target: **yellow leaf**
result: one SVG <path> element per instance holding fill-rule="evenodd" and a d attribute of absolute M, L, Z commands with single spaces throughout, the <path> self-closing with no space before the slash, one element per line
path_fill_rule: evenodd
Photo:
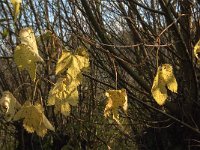
<path fill-rule="evenodd" d="M 86 59 L 82 59 L 82 62 L 83 66 L 82 71 L 89 71 L 89 54 L 86 48 L 82 47 L 80 47 L 76 49 L 75 53 L 76 55 L 84 57 Z"/>
<path fill-rule="evenodd" d="M 124 89 L 120 89 L 122 90 L 110 90 L 106 91 L 105 96 L 106 94 L 107 100 L 107 104 L 104 111 L 104 116 L 107 117 L 111 114 L 113 114 L 113 119 L 117 121 L 119 124 L 119 119 L 118 108 L 121 107 L 122 107 L 125 112 L 127 111 L 128 104 L 126 103 L 128 102 L 127 97 L 126 90 Z"/>
<path fill-rule="evenodd" d="M 76 106 L 77 106 L 78 102 L 78 92 L 77 87 L 80 83 L 79 81 L 72 79 L 71 81 L 67 75 L 66 78 L 59 78 L 53 88 L 50 90 L 49 95 L 48 101 L 48 105 L 55 105 L 55 106 L 54 110 L 56 114 L 59 112 L 61 112 L 63 115 L 68 116 L 70 112 L 70 108 L 69 105 Z"/>
<path fill-rule="evenodd" d="M 19 14 L 20 10 L 20 6 L 22 2 L 22 0 L 11 0 L 11 2 L 13 6 L 14 12 L 13 10 L 14 21 L 16 21 L 17 17 Z"/>
<path fill-rule="evenodd" d="M 50 130 L 55 131 L 54 127 L 52 125 L 43 113 L 43 124 L 46 128 Z"/>
<path fill-rule="evenodd" d="M 41 60 L 39 61 L 43 61 L 43 59 L 39 56 L 38 49 L 35 36 L 33 31 L 32 28 L 29 27 L 25 28 L 24 28 L 20 30 L 19 35 L 21 43 L 22 44 L 30 47 L 29 51 L 30 49 L 34 54 L 35 55 Z"/>
<path fill-rule="evenodd" d="M 34 133 L 35 129 L 34 128 L 36 122 L 32 122 L 31 123 L 30 118 L 25 118 L 23 121 L 23 126 L 26 130 L 26 131 L 30 133 Z M 31 119 L 33 119 L 32 117 Z"/>
<path fill-rule="evenodd" d="M 56 65 L 56 74 L 62 73 L 63 72 L 70 67 L 70 65 L 72 61 L 71 52 L 67 51 L 63 51 L 61 56 Z"/>
<path fill-rule="evenodd" d="M 162 66 L 158 67 L 156 77 L 154 79 L 153 85 L 151 90 L 153 98 L 154 98 L 156 102 L 160 105 L 164 105 L 168 96 L 167 93 L 167 88 L 171 91 L 177 93 L 177 89 L 178 85 L 176 81 L 175 76 L 173 74 L 173 70 L 171 65 L 167 64 L 163 64 Z"/>
<path fill-rule="evenodd" d="M 13 119 L 15 121 L 25 118 L 25 117 L 28 112 L 28 109 L 30 105 L 31 107 L 31 102 L 30 101 L 26 101 L 21 108 L 15 115 Z"/>
<path fill-rule="evenodd" d="M 44 124 L 42 124 L 39 126 L 38 127 L 36 130 L 36 134 L 41 137 L 44 137 L 47 133 L 47 129 Z"/>
<path fill-rule="evenodd" d="M 78 104 L 78 94 L 77 87 L 80 83 L 77 81 L 75 81 L 71 80 L 70 82 L 69 78 L 65 77 L 67 78 L 59 78 L 56 83 L 54 87 L 50 90 L 49 95 L 48 101 L 48 105 L 55 105 L 57 100 L 58 101 L 68 102 L 70 105 L 75 106 Z"/>
<path fill-rule="evenodd" d="M 57 102 L 55 106 L 54 113 L 55 111 L 55 114 L 61 113 L 62 114 L 65 116 L 69 116 L 70 115 L 70 111 L 71 109 L 69 103 L 65 102 Z"/>
<path fill-rule="evenodd" d="M 54 87 L 50 90 L 49 95 L 48 101 L 48 105 L 55 105 L 55 113 L 61 112 L 63 115 L 68 116 L 70 112 L 70 105 L 75 106 L 77 106 L 78 102 L 78 92 L 77 87 L 80 83 L 82 79 L 82 76 L 81 71 L 89 67 L 89 56 L 87 53 L 86 49 L 78 48 L 74 54 L 73 54 L 69 51 L 63 51 L 62 55 L 61 56 L 56 65 L 56 74 L 60 74 L 61 73 L 66 72 L 67 74 L 65 78 L 59 78 L 56 83 Z"/>
<path fill-rule="evenodd" d="M 165 83 L 163 78 L 162 77 L 162 69 L 160 66 L 157 71 L 156 77 L 154 79 L 153 85 L 151 91 L 153 96 L 155 100 L 159 105 L 163 105 L 165 102 L 167 98 L 167 89 L 165 87 Z"/>
<path fill-rule="evenodd" d="M 72 57 L 70 65 L 67 71 L 67 72 L 71 77 L 76 78 L 78 74 L 82 73 L 81 72 L 82 67 L 83 68 L 81 64 L 82 63 L 79 59 L 78 56 L 72 56 L 71 59 Z"/>
<path fill-rule="evenodd" d="M 70 110 L 70 105 L 66 102 L 64 103 L 62 103 L 61 106 L 61 113 L 65 116 L 69 116 L 70 112 L 71 108 Z"/>
<path fill-rule="evenodd" d="M 199 58 L 198 53 L 200 53 L 200 39 L 196 44 L 194 48 L 194 55 L 195 55 L 198 60 Z"/>
<path fill-rule="evenodd" d="M 173 69 L 171 65 L 167 64 L 163 64 L 162 67 L 162 76 L 166 84 L 168 89 L 173 92 L 176 93 L 177 93 L 177 91 L 178 85 L 175 77 L 173 73 Z"/>
<path fill-rule="evenodd" d="M 75 89 L 73 90 L 69 93 L 68 92 L 68 96 L 64 99 L 63 100 L 63 101 L 68 103 L 73 106 L 77 106 L 78 102 L 78 97 L 79 99 L 78 95 L 78 91 L 77 88 L 73 88 Z"/>
<path fill-rule="evenodd" d="M 30 47 L 23 44 L 21 44 L 17 46 L 14 52 L 14 60 L 20 70 L 22 70 L 26 69 L 29 73 L 32 80 L 35 81 L 36 77 L 36 62 L 42 61 L 41 60 L 41 58 L 32 51 Z"/>
<path fill-rule="evenodd" d="M 43 59 L 39 56 L 36 42 L 34 34 L 32 29 L 30 28 L 24 28 L 22 29 L 21 29 L 19 34 L 20 38 L 22 44 L 20 44 L 15 48 L 14 55 L 14 60 L 20 70 L 26 69 L 29 73 L 32 80 L 35 81 L 36 77 L 36 62 L 43 62 Z"/>
<path fill-rule="evenodd" d="M 118 109 L 113 109 L 112 111 L 113 117 L 113 119 L 119 124 L 121 124 L 119 118 L 119 116 Z"/>
<path fill-rule="evenodd" d="M 16 114 L 14 118 L 14 121 L 24 118 L 23 123 L 24 128 L 28 131 L 27 132 L 33 133 L 35 131 L 38 135 L 39 136 L 43 137 L 47 132 L 47 129 L 54 131 L 54 128 L 43 113 L 43 109 L 41 105 L 40 104 L 32 105 L 30 101 L 26 101 L 22 107 Z"/>
<path fill-rule="evenodd" d="M 72 52 L 67 51 L 63 51 L 61 58 L 58 61 L 56 67 L 56 74 L 63 73 L 61 72 L 67 71 L 67 72 L 71 77 L 76 78 L 78 74 L 80 74 L 82 70 L 89 67 L 89 58 L 87 58 L 84 56 L 77 55 L 70 53 Z"/>
<path fill-rule="evenodd" d="M 21 106 L 21 105 L 9 91 L 4 91 L 1 99 L 0 100 L 0 107 L 1 105 L 2 109 L 6 109 L 4 110 L 5 114 L 5 119 L 8 121 L 10 121 L 14 116 L 16 112 Z"/>

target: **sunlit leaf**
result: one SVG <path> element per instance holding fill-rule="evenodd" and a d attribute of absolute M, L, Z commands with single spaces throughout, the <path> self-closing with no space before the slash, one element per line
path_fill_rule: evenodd
<path fill-rule="evenodd" d="M 73 54 L 69 51 L 63 51 L 62 55 L 61 56 L 56 65 L 56 73 L 57 75 L 62 73 L 66 74 L 65 78 L 59 78 L 53 88 L 49 91 L 48 105 L 55 105 L 55 109 L 54 110 L 56 114 L 59 112 L 63 114 L 64 116 L 68 116 L 70 113 L 70 105 L 73 106 L 77 106 L 79 97 L 77 88 L 80 84 L 82 80 L 82 71 L 85 71 L 89 66 L 89 56 L 86 50 L 82 48 L 78 48 L 74 54 Z"/>
<path fill-rule="evenodd" d="M 153 96 L 155 100 L 159 105 L 163 105 L 165 102 L 167 98 L 167 90 L 165 86 L 165 82 L 163 78 L 162 77 L 162 69 L 160 66 L 157 71 L 156 77 L 154 79 L 153 85 L 151 91 Z"/>
<path fill-rule="evenodd" d="M 1 100 L 0 98 L 0 103 L 1 109 L 5 109 L 3 110 L 5 113 L 5 119 L 8 121 L 10 121 L 14 116 L 16 112 L 21 106 L 21 105 L 12 94 L 12 93 L 8 91 L 4 91 Z"/>
<path fill-rule="evenodd" d="M 71 52 L 67 51 L 63 51 L 61 58 L 58 61 L 56 67 L 56 74 L 62 73 L 62 72 L 66 71 L 71 77 L 76 78 L 78 74 L 80 74 L 82 70 L 89 67 L 89 59 L 87 55 L 86 56 L 86 52 L 83 52 L 84 56 L 73 54 Z M 81 53 L 81 52 L 82 51 L 78 52 Z"/>
<path fill-rule="evenodd" d="M 57 101 L 59 101 L 68 102 L 70 105 L 75 106 L 78 104 L 78 93 L 77 86 L 81 83 L 77 81 L 72 81 L 68 78 L 59 78 L 53 88 L 50 90 L 49 95 L 48 101 L 48 105 L 55 105 Z"/>
<path fill-rule="evenodd" d="M 82 66 L 83 65 L 81 69 L 83 71 L 88 71 L 89 69 L 89 54 L 86 48 L 82 47 L 80 47 L 76 49 L 75 54 L 76 55 L 84 57 L 84 59 L 80 58 L 81 62 Z"/>
<path fill-rule="evenodd" d="M 14 52 L 14 60 L 20 70 L 22 70 L 26 69 L 29 73 L 32 80 L 35 81 L 36 77 L 36 62 L 42 61 L 41 60 L 41 58 L 33 52 L 29 46 L 22 44 L 21 44 L 17 46 Z"/>
<path fill-rule="evenodd" d="M 64 99 L 63 98 L 63 102 L 66 102 L 73 106 L 77 106 L 78 102 L 78 97 L 79 99 L 78 92 L 77 88 L 74 88 L 72 91 L 68 92 L 68 96 Z"/>
<path fill-rule="evenodd" d="M 167 88 L 171 91 L 175 93 L 177 93 L 177 91 L 178 85 L 174 75 L 173 72 L 172 66 L 168 64 L 164 64 L 158 68 L 156 76 L 154 79 L 153 85 L 151 90 L 153 98 L 154 98 L 156 102 L 160 105 L 164 105 L 164 104 L 166 101 L 168 96 L 167 93 Z"/>
<path fill-rule="evenodd" d="M 56 103 L 54 111 L 56 115 L 57 114 L 60 113 L 67 117 L 68 116 L 70 115 L 70 111 L 71 109 L 69 103 L 60 101 L 61 102 L 58 102 Z"/>
<path fill-rule="evenodd" d="M 14 10 L 13 11 L 14 21 L 16 21 L 18 14 L 19 16 L 20 10 L 20 6 L 22 2 L 22 0 L 11 0 L 12 6 L 13 4 L 13 8 Z"/>
<path fill-rule="evenodd" d="M 77 87 L 80 83 L 78 80 L 70 79 L 70 77 L 66 76 L 66 78 L 59 78 L 53 88 L 50 90 L 49 95 L 48 101 L 48 105 L 55 105 L 55 106 L 54 110 L 56 114 L 59 112 L 63 114 L 64 116 L 68 116 L 70 113 L 70 105 L 75 106 L 77 106 L 78 102 L 78 92 Z"/>
<path fill-rule="evenodd" d="M 33 51 L 34 54 L 38 56 L 38 58 L 40 58 L 41 60 L 39 61 L 43 61 L 42 58 L 39 56 L 38 49 L 35 36 L 33 31 L 32 28 L 28 27 L 26 28 L 24 28 L 20 30 L 19 35 L 21 43 L 22 44 L 23 44 L 30 47 L 29 51 L 30 50 Z"/>
<path fill-rule="evenodd" d="M 14 121 L 19 120 L 25 118 L 28 112 L 28 109 L 30 105 L 31 107 L 31 102 L 30 101 L 26 101 L 21 108 L 15 115 L 13 119 Z"/>
<path fill-rule="evenodd" d="M 120 89 L 122 90 L 110 90 L 106 91 L 105 96 L 106 94 L 107 100 L 107 104 L 104 111 L 104 116 L 107 117 L 111 114 L 113 114 L 113 119 L 117 121 L 119 124 L 119 119 L 118 108 L 121 107 L 122 107 L 125 112 L 127 111 L 128 104 L 127 103 L 128 99 L 127 98 L 127 94 L 125 89 Z"/>
<path fill-rule="evenodd" d="M 175 93 L 177 93 L 178 85 L 175 77 L 173 73 L 173 69 L 171 65 L 167 64 L 163 64 L 162 67 L 162 75 L 164 80 L 166 84 L 168 89 L 171 91 Z"/>
<path fill-rule="evenodd" d="M 25 103 L 19 111 L 15 115 L 13 120 L 16 121 L 20 119 L 24 119 L 23 122 L 23 126 L 27 131 L 28 132 L 32 133 L 35 132 L 39 135 L 38 136 L 44 137 L 47 132 L 47 129 L 54 131 L 55 130 L 53 126 L 51 124 L 46 117 L 43 112 L 44 111 L 41 105 L 40 104 L 32 105 L 30 101 L 26 101 Z"/>
<path fill-rule="evenodd" d="M 199 55 L 200 51 L 200 39 L 196 44 L 194 48 L 194 54 L 197 59 L 199 59 L 198 53 Z"/>
<path fill-rule="evenodd" d="M 67 51 L 63 51 L 61 56 L 57 63 L 56 68 L 56 74 L 58 74 L 63 72 L 70 67 L 70 65 L 72 61 L 72 59 L 71 52 Z"/>
<path fill-rule="evenodd" d="M 14 60 L 20 70 L 22 70 L 26 69 L 29 73 L 32 80 L 35 81 L 36 77 L 36 62 L 43 62 L 43 60 L 38 53 L 37 45 L 36 42 L 34 34 L 32 29 L 30 28 L 24 28 L 22 29 L 21 29 L 19 34 L 21 42 L 15 49 L 14 54 Z"/>

